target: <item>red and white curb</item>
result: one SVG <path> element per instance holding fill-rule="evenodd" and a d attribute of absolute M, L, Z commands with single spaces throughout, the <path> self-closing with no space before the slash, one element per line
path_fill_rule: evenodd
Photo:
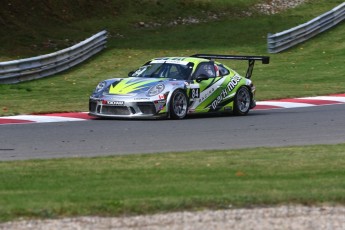
<path fill-rule="evenodd" d="M 327 105 L 338 104 L 345 104 L 345 94 L 338 94 L 334 95 L 326 96 L 308 97 L 287 99 L 272 100 L 257 102 L 257 106 L 253 110 L 267 110 L 276 109 L 293 108 L 306 107 Z M 0 125 L 11 124 L 39 123 L 58 122 L 78 121 L 82 121 L 94 119 L 94 117 L 89 116 L 87 112 L 73 112 L 71 113 L 56 113 L 52 114 L 30 115 L 26 115 L 8 116 L 0 117 Z"/>
<path fill-rule="evenodd" d="M 35 123 L 41 123 L 58 122 L 79 121 L 90 120 L 95 118 L 90 116 L 85 112 L 74 112 L 76 113 L 70 112 L 72 113 L 56 113 L 52 114 L 30 115 L 22 115 L 12 116 L 0 117 L 0 125 L 7 124 L 16 124 Z"/>
<path fill-rule="evenodd" d="M 323 96 L 309 97 L 297 98 L 287 99 L 271 100 L 259 102 L 257 102 L 257 106 L 253 109 L 258 110 L 274 109 L 291 108 L 307 107 L 316 106 L 328 105 L 337 104 L 344 104 L 345 102 L 345 94 L 335 94 L 337 95 Z"/>

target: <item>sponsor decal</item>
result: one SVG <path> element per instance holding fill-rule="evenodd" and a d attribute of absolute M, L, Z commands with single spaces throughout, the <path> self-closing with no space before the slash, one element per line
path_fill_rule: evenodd
<path fill-rule="evenodd" d="M 166 104 L 166 100 L 157 100 L 153 102 L 156 104 Z"/>
<path fill-rule="evenodd" d="M 213 110 L 215 110 L 217 106 L 222 100 L 226 98 L 231 91 L 236 87 L 241 80 L 241 77 L 237 75 L 235 75 L 230 81 L 227 86 L 220 94 L 212 103 L 211 106 Z"/>
<path fill-rule="evenodd" d="M 111 105 L 116 105 L 123 106 L 124 105 L 124 101 L 106 101 L 106 104 Z"/>
<path fill-rule="evenodd" d="M 157 111 L 161 111 L 165 108 L 166 104 L 166 100 L 156 100 L 158 101 L 154 101 L 155 106 L 156 104 Z"/>
<path fill-rule="evenodd" d="M 215 90 L 215 88 L 213 87 L 209 89 L 204 91 L 204 92 L 203 96 L 199 99 L 199 103 L 200 103 L 209 97 Z"/>
<path fill-rule="evenodd" d="M 139 101 L 146 101 L 151 99 L 149 98 L 135 98 L 132 100 Z"/>
<path fill-rule="evenodd" d="M 164 63 L 175 64 L 186 65 L 190 62 L 186 61 L 183 61 L 184 58 L 164 58 L 160 59 L 156 59 L 150 62 L 153 63 Z"/>
<path fill-rule="evenodd" d="M 215 82 L 212 81 L 203 91 L 201 87 L 200 89 L 199 98 L 191 100 L 195 102 L 191 104 L 190 108 L 198 110 L 199 109 L 206 109 L 198 107 L 204 102 L 213 94 L 217 91 L 217 90 L 224 82 L 227 78 L 223 77 L 225 78 L 221 78 Z M 193 85 L 195 84 L 191 85 L 192 88 L 198 88 L 200 87 L 196 87 L 196 85 L 200 86 L 198 84 Z M 207 104 L 210 105 L 210 103 Z M 212 98 L 214 98 L 213 96 Z"/>

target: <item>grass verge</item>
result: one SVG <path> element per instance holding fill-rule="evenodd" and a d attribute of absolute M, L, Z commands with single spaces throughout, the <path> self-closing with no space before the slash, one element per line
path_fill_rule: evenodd
<path fill-rule="evenodd" d="M 92 215 L 113 216 L 185 210 L 199 210 L 207 208 L 212 209 L 298 203 L 307 205 L 325 203 L 336 203 L 345 204 L 345 176 L 344 172 L 345 159 L 344 144 L 337 145 L 324 145 L 300 147 L 264 148 L 216 151 L 198 151 L 186 153 L 144 154 L 143 155 L 95 158 L 19 161 L 15 162 L 0 162 L 0 221 L 12 220 L 20 217 L 37 218 L 51 218 L 67 216 Z"/>

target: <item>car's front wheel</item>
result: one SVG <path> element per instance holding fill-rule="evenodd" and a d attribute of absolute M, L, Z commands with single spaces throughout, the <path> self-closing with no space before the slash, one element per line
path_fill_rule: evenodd
<path fill-rule="evenodd" d="M 173 92 L 170 103 L 170 117 L 173 119 L 181 119 L 185 118 L 187 114 L 188 102 L 187 97 L 185 92 L 181 90 L 177 90 Z"/>
<path fill-rule="evenodd" d="M 251 95 L 248 88 L 244 86 L 243 86 L 239 88 L 235 96 L 234 104 L 234 108 L 233 111 L 235 115 L 239 115 L 241 116 L 245 115 L 249 112 L 251 104 Z"/>

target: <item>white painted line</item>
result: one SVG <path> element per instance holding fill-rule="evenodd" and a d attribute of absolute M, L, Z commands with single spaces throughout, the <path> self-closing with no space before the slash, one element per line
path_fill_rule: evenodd
<path fill-rule="evenodd" d="M 329 96 L 318 96 L 314 97 L 307 97 L 299 98 L 297 99 L 302 99 L 317 100 L 323 100 L 334 101 L 341 102 L 345 103 L 345 97 Z"/>
<path fill-rule="evenodd" d="M 289 108 L 306 107 L 315 106 L 314 104 L 302 103 L 291 102 L 273 101 L 261 101 L 263 102 L 258 102 L 255 104 L 260 105 L 273 106 L 285 108 Z"/>
<path fill-rule="evenodd" d="M 45 122 L 43 123 L 50 122 L 55 122 L 74 121 L 82 121 L 86 119 L 74 118 L 66 117 L 50 116 L 32 115 L 17 115 L 19 116 L 14 116 L 0 117 L 1 118 L 9 119 L 22 120 L 28 120 L 34 122 Z"/>

